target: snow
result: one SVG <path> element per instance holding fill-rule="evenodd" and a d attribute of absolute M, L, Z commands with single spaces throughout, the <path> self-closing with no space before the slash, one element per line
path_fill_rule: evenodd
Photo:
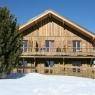
<path fill-rule="evenodd" d="M 50 75 L 44 75 L 36 73 L 29 73 L 31 74 L 26 74 L 25 76 L 15 79 L 0 79 L 0 95 L 95 95 L 95 80 L 93 79 L 77 77 L 72 76 Z"/>

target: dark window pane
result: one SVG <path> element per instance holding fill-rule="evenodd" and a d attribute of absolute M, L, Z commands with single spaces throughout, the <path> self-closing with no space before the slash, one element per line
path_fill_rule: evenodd
<path fill-rule="evenodd" d="M 45 62 L 45 66 L 48 67 L 53 67 L 54 63 L 54 61 L 49 61 L 49 60 Z"/>

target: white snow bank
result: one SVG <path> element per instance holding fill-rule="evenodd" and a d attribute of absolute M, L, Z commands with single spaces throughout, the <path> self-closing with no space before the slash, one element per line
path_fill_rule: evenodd
<path fill-rule="evenodd" d="M 34 73 L 29 73 L 31 74 L 27 74 L 23 77 L 18 79 L 1 79 L 0 82 L 0 95 L 95 95 L 95 81 L 94 79 L 82 78 L 70 76 L 61 76 L 49 75 L 45 75 Z"/>

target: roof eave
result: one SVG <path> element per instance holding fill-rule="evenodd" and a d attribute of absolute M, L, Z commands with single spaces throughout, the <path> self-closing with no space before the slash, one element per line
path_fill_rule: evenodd
<path fill-rule="evenodd" d="M 95 39 L 95 35 L 91 33 L 85 29 L 79 26 L 73 22 L 60 15 L 54 11 L 50 10 L 48 10 L 43 13 L 33 18 L 29 21 L 21 26 L 20 26 L 19 30 L 21 31 L 25 31 L 23 30 L 27 29 L 35 23 L 37 23 L 38 20 L 48 15 L 49 14 L 53 14 L 51 15 L 55 16 L 60 19 L 64 22 L 78 30 L 83 34 L 84 34 L 91 39 Z"/>

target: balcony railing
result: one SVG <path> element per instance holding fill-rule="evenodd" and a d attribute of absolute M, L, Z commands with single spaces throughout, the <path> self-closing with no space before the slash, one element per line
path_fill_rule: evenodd
<path fill-rule="evenodd" d="M 58 55 L 69 56 L 95 56 L 95 52 L 94 48 L 37 48 L 39 47 L 35 48 L 30 48 L 32 47 L 28 48 L 23 48 L 22 52 L 23 50 L 22 55 L 56 55 L 54 56 Z"/>
<path fill-rule="evenodd" d="M 56 67 L 57 66 L 51 67 L 38 67 L 40 68 L 34 67 L 36 68 L 32 67 L 33 68 L 29 67 L 31 68 L 27 67 L 19 67 L 17 70 L 17 72 L 25 73 L 32 72 L 36 72 L 46 74 L 60 75 L 64 75 L 68 76 L 66 75 L 73 76 L 83 77 L 94 78 L 95 80 L 95 67 L 91 66 L 93 67 L 88 66 L 90 67 L 85 67 L 79 66 L 81 67 L 77 66 L 71 66 L 59 65 Z"/>

